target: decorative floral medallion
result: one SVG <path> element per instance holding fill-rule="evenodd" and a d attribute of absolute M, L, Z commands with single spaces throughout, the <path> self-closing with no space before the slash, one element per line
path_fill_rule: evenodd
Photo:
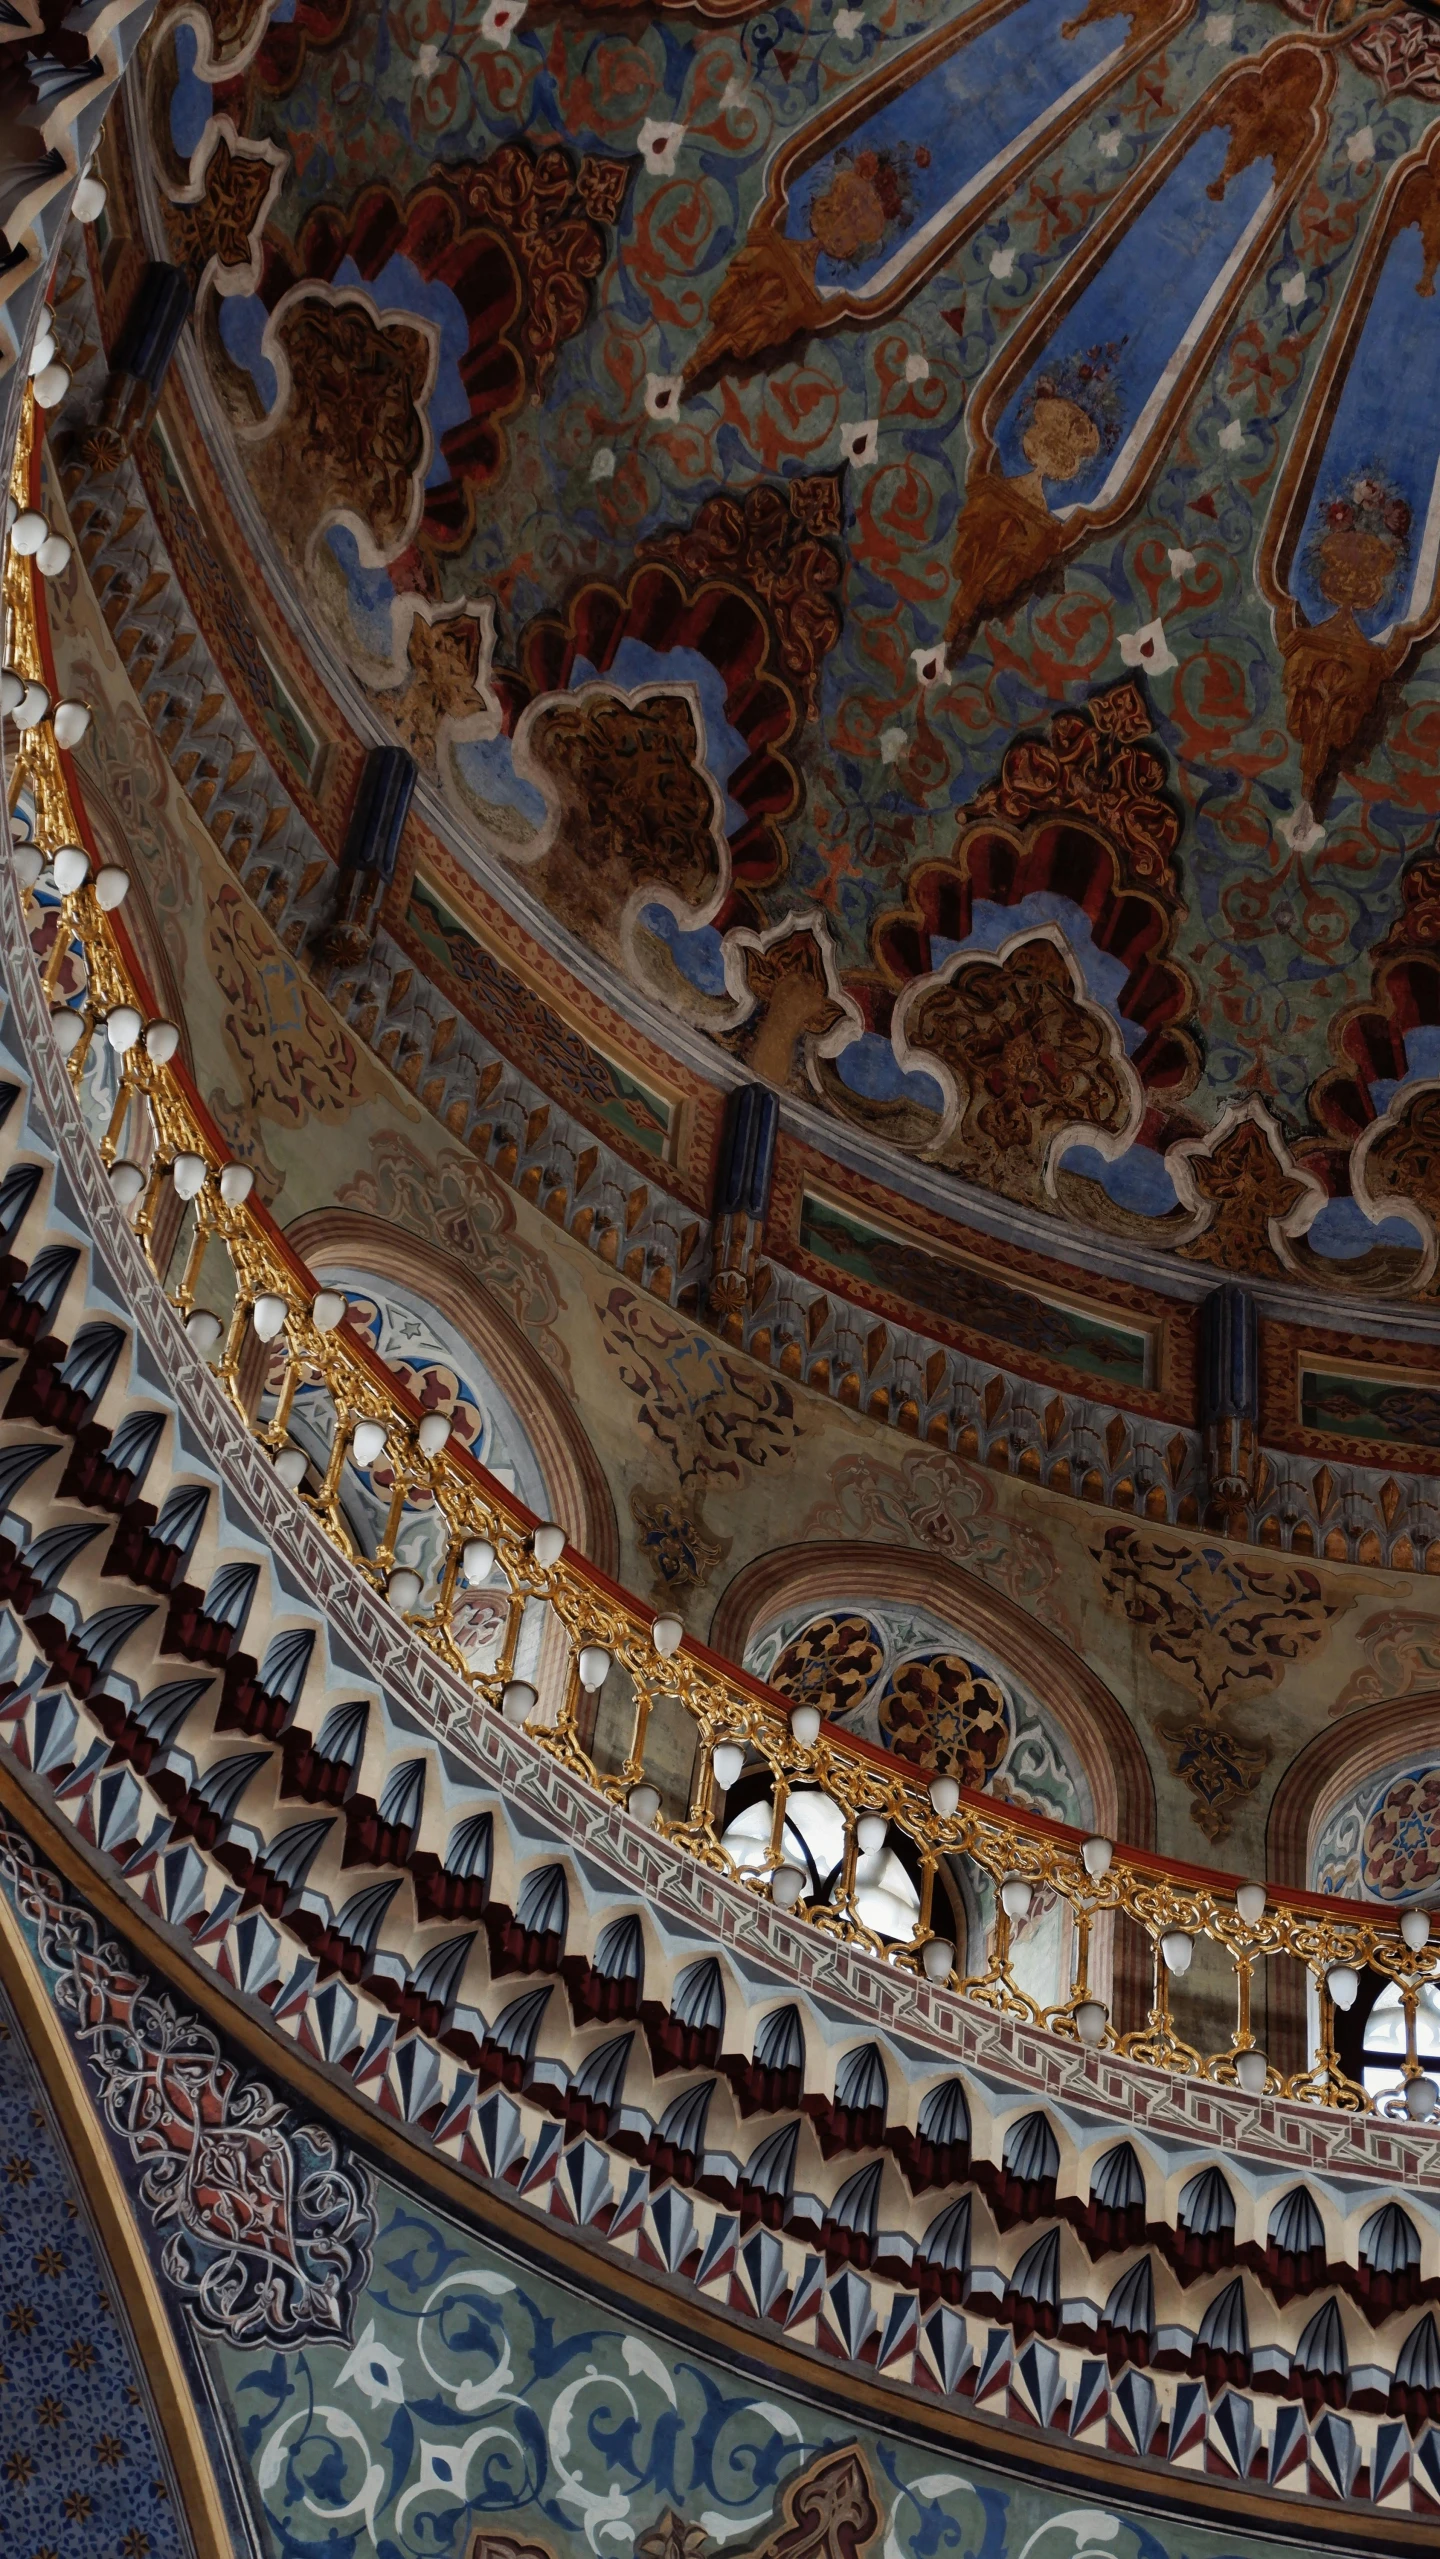
<path fill-rule="evenodd" d="M 893 1750 L 924 1767 L 941 1768 L 969 1787 L 983 1788 L 1004 1762 L 1014 1736 L 1009 1701 L 997 1683 L 974 1669 L 960 1654 L 951 1652 L 905 1662 L 893 1675 L 881 1699 L 878 1713 L 885 1738 Z"/>
<path fill-rule="evenodd" d="M 816 1706 L 827 1719 L 842 1716 L 863 1698 L 883 1665 L 885 1647 L 879 1634 L 865 1617 L 855 1614 L 819 1616 L 783 1647 L 770 1672 L 771 1683 L 798 1704 Z"/>
<path fill-rule="evenodd" d="M 369 2177 L 321 2124 L 301 2124 L 269 2087 L 233 2067 L 203 2022 L 156 1994 L 82 1904 L 70 1899 L 56 1875 L 36 1863 L 24 1836 L 0 1814 L 0 1873 L 34 1938 L 58 2008 L 95 2076 L 100 2110 L 112 2136 L 139 2172 L 138 2194 L 162 2240 L 162 2269 L 204 2330 L 233 2344 L 286 2346 L 347 2336 L 354 2294 L 368 2278 L 375 2225 Z"/>
<path fill-rule="evenodd" d="M 1362 1839 L 1362 1875 L 1365 1892 L 1383 1900 L 1407 1899 L 1431 1885 L 1440 1871 L 1440 1769 L 1412 1769 L 1393 1781 L 1369 1814 Z"/>

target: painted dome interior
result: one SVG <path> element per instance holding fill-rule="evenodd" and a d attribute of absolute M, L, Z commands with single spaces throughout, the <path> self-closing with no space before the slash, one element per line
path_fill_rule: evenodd
<path fill-rule="evenodd" d="M 723 1082 L 739 1067 L 793 1096 L 810 1143 L 850 1170 L 810 1216 L 809 1249 L 855 1267 L 884 1249 L 854 1207 L 883 1184 L 922 1303 L 946 1277 L 924 1234 L 972 1217 L 1054 1261 L 1208 1268 L 1423 1304 L 1436 1260 L 1429 1127 L 1440 1069 L 1433 772 L 1440 323 L 1434 316 L 1440 33 L 1420 8 L 1009 5 L 560 13 L 505 0 L 439 17 L 261 1 L 216 17 L 162 10 L 147 40 L 132 180 L 145 250 L 184 269 L 193 298 L 185 450 L 160 426 L 150 461 L 181 520 L 217 474 L 254 580 L 360 722 L 413 755 L 439 846 L 391 905 L 409 949 L 463 977 L 477 919 L 498 900 L 613 1017 Z M 320 744 L 261 626 L 232 634 L 299 780 Z"/>
<path fill-rule="evenodd" d="M 0 2156 L 0 2542 L 29 2559 L 934 2559 L 1224 2559 L 1433 2549 L 1440 2463 L 1440 10 L 1413 0 L 135 0 L 78 12 L 41 0 L 0 35 L 0 396 L 8 444 L 0 843 L 0 2045 L 23 2048 Z"/>

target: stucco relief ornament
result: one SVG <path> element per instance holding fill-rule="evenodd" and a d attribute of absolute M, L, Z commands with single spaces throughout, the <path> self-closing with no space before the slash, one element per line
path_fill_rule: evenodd
<path fill-rule="evenodd" d="M 957 953 L 934 974 L 911 982 L 894 1010 L 894 1049 L 901 1066 L 932 1074 L 946 1097 L 939 1127 L 922 1151 L 958 1173 L 1037 1207 L 1053 1202 L 1057 1168 L 1069 1146 L 1082 1143 L 1113 1159 L 1132 1143 L 1143 1117 L 1143 1093 L 1114 1019 L 1092 1000 L 1061 928 L 1053 924 L 1009 938 L 996 953 Z"/>
<path fill-rule="evenodd" d="M 1355 746 L 1374 716 L 1385 684 L 1395 675 L 1411 644 L 1408 632 L 1390 632 L 1381 642 L 1369 639 L 1356 616 L 1373 615 L 1393 599 L 1412 554 L 1412 513 L 1400 490 L 1380 472 L 1356 473 L 1326 501 L 1310 550 L 1310 573 L 1318 594 L 1334 608 L 1328 618 L 1312 624 L 1297 612 L 1281 636 L 1289 726 L 1301 749 L 1301 778 L 1306 808 L 1314 807 L 1335 764 Z"/>
<path fill-rule="evenodd" d="M 724 945 L 725 986 L 737 1009 L 721 1034 L 758 1080 L 805 1094 L 816 1084 L 816 1061 L 835 1059 L 864 1029 L 859 1007 L 842 985 L 827 923 L 816 909 L 792 913 L 762 932 L 741 926 L 727 934 Z"/>
<path fill-rule="evenodd" d="M 263 268 L 263 235 L 289 167 L 288 155 L 272 142 L 239 136 L 230 117 L 213 118 L 191 158 L 185 184 L 168 189 L 164 217 L 174 259 L 189 275 L 193 300 L 197 306 L 211 289 L 224 298 L 256 293 Z"/>
<path fill-rule="evenodd" d="M 828 472 L 720 491 L 703 501 L 689 526 L 655 536 L 641 546 L 641 556 L 668 558 L 694 590 L 707 579 L 735 579 L 765 604 L 774 625 L 779 662 L 801 691 L 808 716 L 818 716 L 821 679 L 826 658 L 840 644 L 845 566 L 840 546 L 844 517 L 840 473 Z"/>
<path fill-rule="evenodd" d="M 1099 1549 L 1104 1587 L 1132 1624 L 1144 1630 L 1149 1651 L 1158 1664 L 1196 1696 L 1190 1712 L 1153 1717 L 1153 1727 L 1175 1771 L 1193 1795 L 1191 1818 L 1212 1843 L 1228 1835 L 1236 1802 L 1254 1790 L 1273 1756 L 1270 1740 L 1247 1741 L 1233 1729 L 1227 1710 L 1244 1695 L 1276 1687 L 1289 1667 L 1311 1658 L 1324 1646 L 1335 1611 L 1316 1573 L 1295 1563 L 1252 1565 L 1219 1549 L 1129 1527 L 1107 1531 Z"/>
<path fill-rule="evenodd" d="M 966 492 L 951 561 L 957 589 L 946 629 L 946 644 L 958 660 L 966 654 L 980 623 L 1005 609 L 1041 581 L 1072 544 L 1068 524 L 1052 510 L 1048 489 L 1066 487 L 1098 454 L 1111 452 L 1119 441 L 1120 421 L 1113 380 L 1122 342 L 1093 345 L 1040 376 L 1027 402 L 1020 442 L 1029 469 L 1022 474 L 977 474 Z"/>
<path fill-rule="evenodd" d="M 1351 1189 L 1357 1205 L 1375 1224 L 1392 1217 L 1407 1218 L 1415 1228 L 1422 1259 L 1411 1286 L 1433 1291 L 1440 1246 L 1440 1082 L 1419 1079 L 1401 1084 L 1386 1111 L 1363 1130 L 1351 1155 Z"/>
<path fill-rule="evenodd" d="M 96 2075 L 103 2120 L 140 2171 L 139 2196 L 164 2238 L 161 2267 L 205 2330 L 234 2344 L 289 2347 L 348 2336 L 354 2299 L 368 2277 L 374 2218 L 368 2175 L 321 2125 L 302 2125 L 262 2081 L 239 2075 L 201 2020 L 154 1995 L 85 1908 L 67 1897 L 58 1878 L 35 1862 L 25 1837 L 0 1814 L 0 1873 L 36 1936 L 40 1961 L 54 1978 L 53 1997 Z"/>
<path fill-rule="evenodd" d="M 1327 1194 L 1318 1177 L 1293 1161 L 1281 1130 L 1263 1102 L 1253 1099 L 1227 1108 L 1207 1136 L 1176 1141 L 1166 1152 L 1165 1161 L 1181 1206 L 1193 1212 L 1190 1226 L 1176 1237 L 1176 1247 L 1188 1258 L 1229 1271 L 1295 1271 L 1298 1267 L 1294 1248 L 1325 1204 Z"/>

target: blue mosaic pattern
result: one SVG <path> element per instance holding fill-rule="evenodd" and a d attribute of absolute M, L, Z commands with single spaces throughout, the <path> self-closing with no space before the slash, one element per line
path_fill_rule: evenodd
<path fill-rule="evenodd" d="M 17 2020 L 0 1992 L 0 2552 L 4 2559 L 185 2559 L 190 2544 L 172 2494 L 166 2457 L 140 2385 L 132 2342 L 116 2308 L 111 2280 L 78 2201 L 74 2174 L 53 2127 Z"/>

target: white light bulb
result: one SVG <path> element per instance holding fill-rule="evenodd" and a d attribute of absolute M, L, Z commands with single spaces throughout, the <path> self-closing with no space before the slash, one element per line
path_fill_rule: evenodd
<path fill-rule="evenodd" d="M 253 1189 L 255 1177 L 253 1167 L 231 1162 L 222 1169 L 219 1186 L 222 1198 L 228 1206 L 241 1206 L 248 1200 Z"/>
<path fill-rule="evenodd" d="M 538 1703 L 538 1692 L 530 1682 L 517 1678 L 506 1682 L 501 1701 L 503 1714 L 513 1722 L 523 1722 L 533 1713 Z"/>
<path fill-rule="evenodd" d="M 30 378 L 34 379 L 54 358 L 56 351 L 56 342 L 48 314 L 34 341 L 27 369 Z"/>
<path fill-rule="evenodd" d="M 185 1202 L 197 1197 L 204 1186 L 208 1169 L 204 1158 L 194 1151 L 184 1150 L 175 1156 L 169 1168 L 176 1195 Z"/>
<path fill-rule="evenodd" d="M 1423 1910 L 1408 1910 L 1401 1916 L 1400 1931 L 1403 1942 L 1410 1951 L 1420 1953 L 1428 1944 L 1431 1927 L 1430 1914 Z"/>
<path fill-rule="evenodd" d="M 745 1753 L 743 1745 L 733 1741 L 722 1741 L 716 1745 L 712 1753 L 712 1768 L 717 1786 L 725 1793 L 736 1784 L 744 1769 Z"/>
<path fill-rule="evenodd" d="M 132 1206 L 144 1188 L 145 1176 L 140 1166 L 127 1159 L 117 1159 L 111 1166 L 109 1175 L 112 1191 L 121 1208 L 127 1210 Z"/>
<path fill-rule="evenodd" d="M 422 1454 L 430 1458 L 438 1456 L 444 1449 L 451 1435 L 451 1423 L 446 1417 L 436 1412 L 429 1412 L 422 1417 L 416 1433 L 417 1443 Z"/>
<path fill-rule="evenodd" d="M 80 701 L 66 698 L 57 703 L 53 715 L 53 726 L 57 744 L 68 751 L 77 746 L 85 736 L 91 723 L 91 709 Z"/>
<path fill-rule="evenodd" d="M 33 377 L 33 394 L 36 405 L 47 412 L 60 406 L 70 389 L 71 377 L 69 369 L 60 362 L 50 362 Z"/>
<path fill-rule="evenodd" d="M 958 1810 L 961 1790 L 958 1781 L 947 1775 L 938 1775 L 930 1781 L 929 1794 L 933 1809 L 941 1819 L 948 1819 Z"/>
<path fill-rule="evenodd" d="M 1001 1905 L 1008 1917 L 1016 1923 L 1028 1918 L 1033 1898 L 1033 1888 L 1028 1879 L 1012 1875 L 1002 1883 L 1000 1894 Z"/>
<path fill-rule="evenodd" d="M 1422 2074 L 1407 2081 L 1404 2090 L 1404 2101 L 1407 2113 L 1413 2121 L 1422 2121 L 1433 2115 L 1440 2100 L 1440 2090 L 1433 2079 Z"/>
<path fill-rule="evenodd" d="M 42 874 L 44 866 L 43 857 L 35 844 L 22 843 L 17 846 L 12 857 L 12 869 L 22 891 L 27 894 L 34 888 Z"/>
<path fill-rule="evenodd" d="M 856 1843 L 860 1855 L 869 1856 L 877 1853 L 885 1846 L 888 1835 L 888 1822 L 885 1816 L 873 1813 L 860 1816 L 856 1824 Z"/>
<path fill-rule="evenodd" d="M 591 1644 L 581 1647 L 578 1658 L 578 1667 L 581 1686 L 587 1692 L 594 1692 L 602 1688 L 611 1668 L 612 1656 L 604 1646 Z"/>
<path fill-rule="evenodd" d="M 251 1309 L 251 1321 L 257 1337 L 265 1344 L 275 1340 L 283 1329 L 289 1309 L 286 1299 L 276 1293 L 266 1292 L 256 1298 Z"/>
<path fill-rule="evenodd" d="M 1338 1964 L 1331 1967 L 1325 1977 L 1327 1991 L 1334 2006 L 1342 2011 L 1348 2011 L 1354 2004 L 1360 1987 L 1358 1970 L 1348 1965 Z"/>
<path fill-rule="evenodd" d="M 400 1614 L 407 1614 L 415 1608 L 420 1598 L 422 1586 L 420 1575 L 410 1568 L 400 1567 L 390 1573 L 387 1585 L 387 1594 L 392 1604 Z"/>
<path fill-rule="evenodd" d="M 308 1462 L 305 1452 L 297 1446 L 287 1445 L 276 1452 L 274 1459 L 274 1471 L 282 1483 L 292 1491 L 298 1490 L 306 1475 Z"/>
<path fill-rule="evenodd" d="M 564 1530 L 554 1523 L 542 1523 L 532 1532 L 531 1545 L 536 1561 L 544 1568 L 552 1568 L 560 1562 L 565 1549 L 566 1540 Z"/>
<path fill-rule="evenodd" d="M 369 1471 L 384 1454 L 386 1445 L 386 1428 L 381 1422 L 366 1419 L 357 1425 L 353 1434 L 352 1445 L 355 1464 L 363 1471 Z"/>
<path fill-rule="evenodd" d="M 475 1537 L 466 1541 L 461 1553 L 461 1571 L 466 1584 L 473 1586 L 484 1584 L 489 1578 L 496 1560 L 494 1545 L 487 1537 Z"/>
<path fill-rule="evenodd" d="M 106 864 L 95 874 L 94 895 L 103 912 L 113 912 L 123 904 L 131 886 L 130 875 L 117 865 Z"/>
<path fill-rule="evenodd" d="M 1246 2049 L 1235 2056 L 1235 2068 L 1237 2081 L 1243 2092 L 1256 2099 L 1263 2094 L 1268 2076 L 1268 2064 L 1265 2054 L 1253 2049 Z"/>
<path fill-rule="evenodd" d="M 771 1877 L 771 1898 L 777 1906 L 784 1910 L 793 1909 L 801 1896 L 807 1880 L 803 1870 L 789 1864 L 782 1864 Z"/>
<path fill-rule="evenodd" d="M 88 853 L 78 846 L 66 845 L 57 849 L 52 857 L 51 868 L 55 883 L 62 896 L 75 895 L 85 884 L 90 869 Z"/>
<path fill-rule="evenodd" d="M 627 1808 L 634 1819 L 645 1827 L 652 1826 L 660 1810 L 661 1798 L 659 1791 L 654 1785 L 647 1782 L 633 1786 L 627 1799 Z"/>
<path fill-rule="evenodd" d="M 1238 1913 L 1244 1923 L 1250 1927 L 1257 1926 L 1264 1915 L 1266 1904 L 1266 1889 L 1262 1884 L 1248 1883 L 1237 1888 L 1235 1899 Z"/>
<path fill-rule="evenodd" d="M 662 1616 L 655 1619 L 651 1632 L 651 1638 L 654 1649 L 663 1659 L 673 1656 L 684 1639 L 684 1626 L 682 1620 L 674 1616 Z"/>
<path fill-rule="evenodd" d="M 108 1042 L 118 1055 L 126 1055 L 139 1039 L 142 1027 L 141 1017 L 135 1006 L 121 1005 L 113 1008 L 106 1018 L 105 1027 Z"/>
<path fill-rule="evenodd" d="M 63 1057 L 69 1058 L 79 1045 L 85 1029 L 85 1018 L 82 1011 L 68 1006 L 59 1006 L 52 1010 L 51 1019 L 52 1031 L 56 1045 Z"/>
<path fill-rule="evenodd" d="M 1096 2049 L 1102 2044 L 1108 2020 L 1108 2011 L 1104 2003 L 1096 1999 L 1079 2003 L 1074 2012 L 1076 2031 L 1081 2043 L 1089 2049 Z"/>
<path fill-rule="evenodd" d="M 1081 1852 L 1082 1861 L 1090 1878 L 1097 1882 L 1103 1879 L 1110 1869 L 1113 1857 L 1113 1843 L 1107 1838 L 1095 1836 L 1084 1841 Z"/>
<path fill-rule="evenodd" d="M 197 1308 L 187 1317 L 185 1328 L 191 1344 L 202 1358 L 208 1357 L 220 1340 L 223 1328 L 219 1318 L 211 1311 Z"/>
<path fill-rule="evenodd" d="M 7 718 L 12 717 L 23 699 L 26 689 L 26 680 L 14 668 L 6 667 L 0 673 L 0 714 Z"/>
<path fill-rule="evenodd" d="M 1168 1970 L 1178 1977 L 1189 1971 L 1193 1953 L 1193 1940 L 1186 1931 L 1175 1929 L 1164 1933 L 1160 1941 L 1162 1956 Z"/>
<path fill-rule="evenodd" d="M 311 1309 L 312 1319 L 317 1331 L 324 1333 L 334 1330 L 341 1323 L 346 1311 L 346 1300 L 341 1292 L 334 1290 L 321 1290 L 314 1298 Z"/>
<path fill-rule="evenodd" d="M 165 1065 L 176 1055 L 180 1042 L 180 1033 L 176 1025 L 164 1019 L 158 1019 L 148 1027 L 145 1037 L 146 1051 L 152 1062 L 158 1065 Z"/>
<path fill-rule="evenodd" d="M 16 727 L 22 731 L 28 731 L 39 725 L 50 713 L 50 696 L 46 687 L 36 679 L 27 685 L 13 716 Z"/>
<path fill-rule="evenodd" d="M 792 1709 L 789 1718 L 790 1731 L 797 1745 L 804 1749 L 813 1748 L 819 1737 L 822 1719 L 819 1709 L 811 1705 L 799 1705 Z"/>
<path fill-rule="evenodd" d="M 78 182 L 72 198 L 71 209 L 77 221 L 85 225 L 93 223 L 104 209 L 107 198 L 107 191 L 103 180 L 87 175 Z"/>
<path fill-rule="evenodd" d="M 72 547 L 69 541 L 57 533 L 51 532 L 40 544 L 34 555 L 37 570 L 49 581 L 61 576 L 69 566 L 72 554 Z"/>
<path fill-rule="evenodd" d="M 952 1941 L 937 1937 L 928 1940 L 921 1951 L 922 1966 L 928 1980 L 937 1985 L 946 1982 L 954 1968 L 956 1949 Z"/>
<path fill-rule="evenodd" d="M 49 534 L 49 525 L 43 514 L 33 509 L 26 509 L 16 516 L 10 528 L 10 543 L 16 553 L 23 557 L 33 557 Z"/>

